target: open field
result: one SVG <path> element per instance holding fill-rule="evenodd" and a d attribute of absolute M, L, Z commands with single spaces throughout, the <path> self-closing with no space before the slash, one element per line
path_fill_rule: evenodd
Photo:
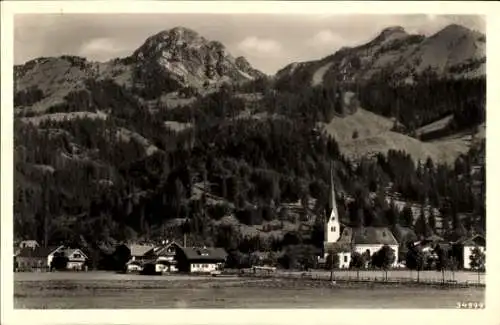
<path fill-rule="evenodd" d="M 100 308 L 455 308 L 457 302 L 484 302 L 484 288 L 464 288 L 446 289 L 433 287 L 355 286 L 351 287 L 333 286 L 326 281 L 319 281 L 295 279 L 258 279 L 234 277 L 211 278 L 213 277 L 176 275 L 168 276 L 148 276 L 117 274 L 102 272 L 90 272 L 86 273 L 15 273 L 14 278 L 14 308 L 44 309 L 65 308 L 73 309 Z"/>

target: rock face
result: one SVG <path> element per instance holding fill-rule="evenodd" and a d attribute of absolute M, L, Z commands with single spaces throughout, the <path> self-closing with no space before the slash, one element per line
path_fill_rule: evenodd
<path fill-rule="evenodd" d="M 252 67 L 248 61 L 242 57 L 235 59 L 220 42 L 207 40 L 194 31 L 183 27 L 177 27 L 172 29 L 160 32 L 150 37 L 136 50 L 129 57 L 116 59 L 105 62 L 92 62 L 80 57 L 72 56 L 66 56 L 46 58 L 38 58 L 14 67 L 16 92 L 36 92 L 41 94 L 36 102 L 30 102 L 29 110 L 35 113 L 42 113 L 52 106 L 63 102 L 66 95 L 71 92 L 84 89 L 84 81 L 89 78 L 98 79 L 112 79 L 118 84 L 127 88 L 134 88 L 139 95 L 147 99 L 154 99 L 171 92 L 188 87 L 198 88 L 215 87 L 223 83 L 242 82 L 266 75 Z M 15 106 L 18 110 L 26 108 L 25 102 Z"/>
<path fill-rule="evenodd" d="M 159 69 L 168 78 L 183 86 L 202 87 L 207 84 L 228 81 L 235 82 L 249 80 L 264 74 L 252 68 L 245 58 L 235 59 L 227 50 L 224 45 L 217 41 L 209 41 L 191 29 L 177 27 L 159 33 L 148 38 L 143 45 L 138 48 L 131 57 L 140 69 Z"/>
<path fill-rule="evenodd" d="M 320 60 L 290 64 L 278 72 L 274 78 L 279 82 L 289 82 L 294 79 L 303 80 L 309 79 L 314 86 L 329 81 L 366 81 L 382 74 L 390 76 L 393 81 L 411 83 L 415 77 L 424 73 L 431 72 L 441 77 L 450 78 L 473 78 L 485 76 L 486 70 L 485 35 L 459 25 L 450 25 L 435 34 L 428 37 L 409 34 L 400 26 L 386 28 L 370 42 L 356 47 L 343 48 L 331 55 Z"/>

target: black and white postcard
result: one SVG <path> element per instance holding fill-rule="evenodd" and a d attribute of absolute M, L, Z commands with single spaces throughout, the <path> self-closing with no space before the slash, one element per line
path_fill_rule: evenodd
<path fill-rule="evenodd" d="M 391 2 L 156 2 L 136 1 L 110 2 L 7 2 L 2 3 L 2 308 L 8 313 L 5 324 L 40 322 L 53 323 L 186 323 L 344 323 L 379 322 L 389 324 L 436 322 L 495 324 L 495 280 L 499 266 L 495 243 L 495 180 L 487 184 L 486 161 L 495 157 L 492 143 L 487 155 L 486 135 L 495 132 L 493 72 L 496 4 Z"/>

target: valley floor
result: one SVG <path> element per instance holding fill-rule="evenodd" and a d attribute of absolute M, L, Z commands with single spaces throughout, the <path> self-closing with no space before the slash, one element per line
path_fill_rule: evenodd
<path fill-rule="evenodd" d="M 433 287 L 393 287 L 389 286 L 371 287 L 333 287 L 322 281 L 317 281 L 282 279 L 257 279 L 233 277 L 216 278 L 199 276 L 149 276 L 118 274 L 98 272 L 86 273 L 18 273 L 14 275 L 14 308 L 45 309 L 134 308 L 138 309 L 155 308 L 455 308 L 458 302 L 473 302 L 484 303 L 484 288 L 467 288 L 445 289 Z"/>

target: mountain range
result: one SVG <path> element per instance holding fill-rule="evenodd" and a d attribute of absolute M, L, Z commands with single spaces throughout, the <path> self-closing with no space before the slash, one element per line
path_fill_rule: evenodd
<path fill-rule="evenodd" d="M 15 222 L 16 236 L 52 240 L 75 240 L 77 230 L 89 243 L 145 236 L 164 229 L 166 221 L 183 220 L 183 231 L 202 236 L 236 218 L 241 229 L 271 233 L 270 228 L 306 224 L 313 228 L 314 220 L 297 222 L 298 214 L 320 215 L 329 198 L 324 197 L 329 159 L 336 161 L 336 177 L 346 207 L 340 211 L 346 222 L 358 214 L 349 212 L 348 201 L 368 189 L 373 193 L 402 193 L 406 200 L 423 202 L 425 195 L 434 207 L 446 209 L 441 197 L 452 189 L 473 189 L 468 169 L 484 168 L 485 108 L 485 35 L 458 25 L 451 25 L 431 36 L 409 34 L 401 27 L 386 28 L 370 42 L 354 47 L 346 47 L 320 60 L 290 64 L 269 77 L 254 67 L 243 57 L 233 57 L 224 45 L 183 27 L 162 31 L 150 37 L 127 57 L 97 63 L 77 56 L 38 58 L 14 67 L 15 157 L 16 163 Z M 479 194 L 471 192 L 468 201 L 456 206 L 455 214 L 469 207 Z M 230 245 L 219 233 L 211 234 L 212 240 L 224 246 Z M 210 211 L 201 211 L 200 200 L 213 200 Z M 462 177 L 447 183 L 436 181 L 446 176 Z M 365 223 L 375 222 L 376 217 L 365 211 Z M 284 206 L 297 202 L 302 211 L 294 214 L 294 208 Z M 443 183 L 446 188 L 429 187 L 432 182 Z M 286 209 L 293 217 L 281 217 Z M 212 218 L 209 223 L 196 213 Z M 433 166 L 447 166 L 438 172 Z M 95 227 L 103 230 L 91 235 Z"/>
<path fill-rule="evenodd" d="M 316 61 L 289 64 L 276 74 L 277 83 L 284 79 L 295 78 L 304 81 L 308 80 L 313 85 L 318 85 L 327 80 L 342 80 L 346 82 L 359 82 L 366 81 L 382 73 L 390 77 L 391 81 L 398 82 L 413 83 L 415 77 L 429 71 L 434 72 L 441 77 L 452 78 L 475 78 L 484 77 L 486 72 L 486 66 L 485 35 L 462 26 L 453 24 L 428 37 L 415 34 L 409 34 L 400 26 L 386 28 L 372 41 L 357 47 L 344 47 L 332 55 Z"/>

